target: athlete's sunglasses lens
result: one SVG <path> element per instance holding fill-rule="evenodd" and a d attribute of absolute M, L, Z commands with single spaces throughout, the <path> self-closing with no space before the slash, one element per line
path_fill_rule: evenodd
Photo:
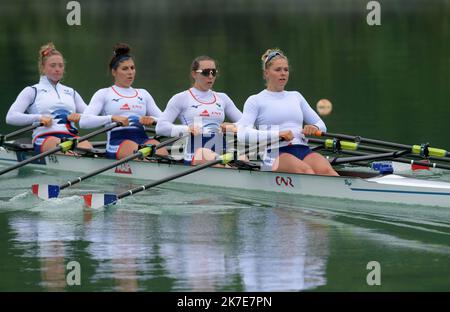
<path fill-rule="evenodd" d="M 214 78 L 217 74 L 217 69 L 202 69 L 204 70 L 199 69 L 197 70 L 196 71 L 196 72 L 201 74 L 206 77 L 209 77 L 209 75 L 212 75 Z"/>

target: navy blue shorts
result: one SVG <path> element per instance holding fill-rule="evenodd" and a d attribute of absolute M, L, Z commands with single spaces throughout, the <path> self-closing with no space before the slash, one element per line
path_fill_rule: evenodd
<path fill-rule="evenodd" d="M 278 156 L 284 153 L 288 153 L 301 160 L 304 160 L 304 158 L 313 152 L 308 146 L 304 145 L 287 145 L 289 146 L 284 146 L 277 149 L 270 150 L 270 149 L 267 150 L 263 158 L 263 167 L 267 170 L 271 170 L 274 162 Z"/>
<path fill-rule="evenodd" d="M 290 145 L 279 148 L 279 154 L 286 153 L 290 154 L 303 161 L 305 157 L 312 153 L 311 149 L 308 146 L 304 145 Z"/>
<path fill-rule="evenodd" d="M 111 131 L 109 135 L 109 139 L 107 143 L 106 152 L 106 157 L 112 159 L 117 159 L 117 154 L 123 141 L 128 140 L 132 141 L 139 145 L 143 144 L 152 138 L 147 136 L 145 132 L 139 129 L 134 129 L 128 128 L 126 129 L 122 129 Z"/>

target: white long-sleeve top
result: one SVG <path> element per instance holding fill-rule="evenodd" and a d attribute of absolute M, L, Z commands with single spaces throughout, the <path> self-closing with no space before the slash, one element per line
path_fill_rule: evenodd
<path fill-rule="evenodd" d="M 318 115 L 310 106 L 303 96 L 298 91 L 291 91 L 273 92 L 264 90 L 259 93 L 249 97 L 244 105 L 242 117 L 238 123 L 238 140 L 242 142 L 251 143 L 255 143 L 261 141 L 274 141 L 278 139 L 280 131 L 291 130 L 294 136 L 293 141 L 280 143 L 281 146 L 293 144 L 307 145 L 307 140 L 302 132 L 303 125 L 308 124 L 316 126 L 322 131 L 326 132 L 326 126 L 322 120 Z"/>
<path fill-rule="evenodd" d="M 15 101 L 11 106 L 6 116 L 6 123 L 11 125 L 22 126 L 32 124 L 39 121 L 42 116 L 49 116 L 58 119 L 57 114 L 83 113 L 87 106 L 80 95 L 74 89 L 60 83 L 54 84 L 45 76 L 41 76 L 39 82 L 33 86 L 24 88 L 19 94 Z M 41 135 L 48 133 L 67 133 L 68 129 L 65 123 L 59 123 L 55 119 L 50 127 L 39 127 L 34 130 L 33 135 L 33 139 Z"/>
<path fill-rule="evenodd" d="M 224 93 L 212 91 L 213 90 L 202 91 L 195 88 L 191 88 L 173 96 L 169 101 L 166 108 L 158 121 L 156 128 L 156 134 L 166 136 L 180 136 L 187 133 L 190 125 L 197 125 L 205 131 L 218 132 L 220 126 L 224 121 L 226 116 L 232 122 L 236 122 L 241 118 L 242 114 L 231 99 Z M 178 117 L 181 125 L 173 124 Z"/>
<path fill-rule="evenodd" d="M 89 104 L 80 120 L 80 128 L 92 128 L 99 127 L 103 125 L 111 124 L 113 115 L 117 115 L 129 117 L 132 116 L 151 116 L 155 119 L 157 119 L 161 116 L 162 112 L 156 104 L 153 98 L 146 89 L 124 88 L 115 85 L 108 88 L 103 88 L 97 91 L 93 96 Z M 130 128 L 130 126 L 116 128 L 111 131 L 117 131 L 126 128 Z"/>

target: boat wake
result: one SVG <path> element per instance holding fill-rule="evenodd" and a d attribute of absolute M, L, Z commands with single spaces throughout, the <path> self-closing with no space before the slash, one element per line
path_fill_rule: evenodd
<path fill-rule="evenodd" d="M 67 197 L 57 198 L 50 199 L 45 201 L 41 200 L 31 193 L 31 191 L 26 191 L 4 201 L 0 201 L 0 209 L 3 211 L 10 211 L 25 210 L 35 212 L 42 212 L 51 211 L 56 212 L 79 211 L 84 208 L 83 201 L 81 197 L 76 195 Z"/>
<path fill-rule="evenodd" d="M 40 200 L 29 210 L 36 212 L 48 212 L 48 211 L 60 213 L 65 213 L 69 211 L 81 211 L 84 209 L 83 200 L 80 196 L 73 195 L 75 196 L 62 197 L 60 198 L 54 198 L 44 201 Z"/>

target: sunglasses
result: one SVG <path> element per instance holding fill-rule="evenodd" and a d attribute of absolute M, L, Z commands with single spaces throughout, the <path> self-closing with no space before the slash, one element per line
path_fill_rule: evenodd
<path fill-rule="evenodd" d="M 199 69 L 194 72 L 199 73 L 206 77 L 209 77 L 210 73 L 214 78 L 216 76 L 218 72 L 217 69 L 213 68 L 210 68 L 206 69 Z"/>

